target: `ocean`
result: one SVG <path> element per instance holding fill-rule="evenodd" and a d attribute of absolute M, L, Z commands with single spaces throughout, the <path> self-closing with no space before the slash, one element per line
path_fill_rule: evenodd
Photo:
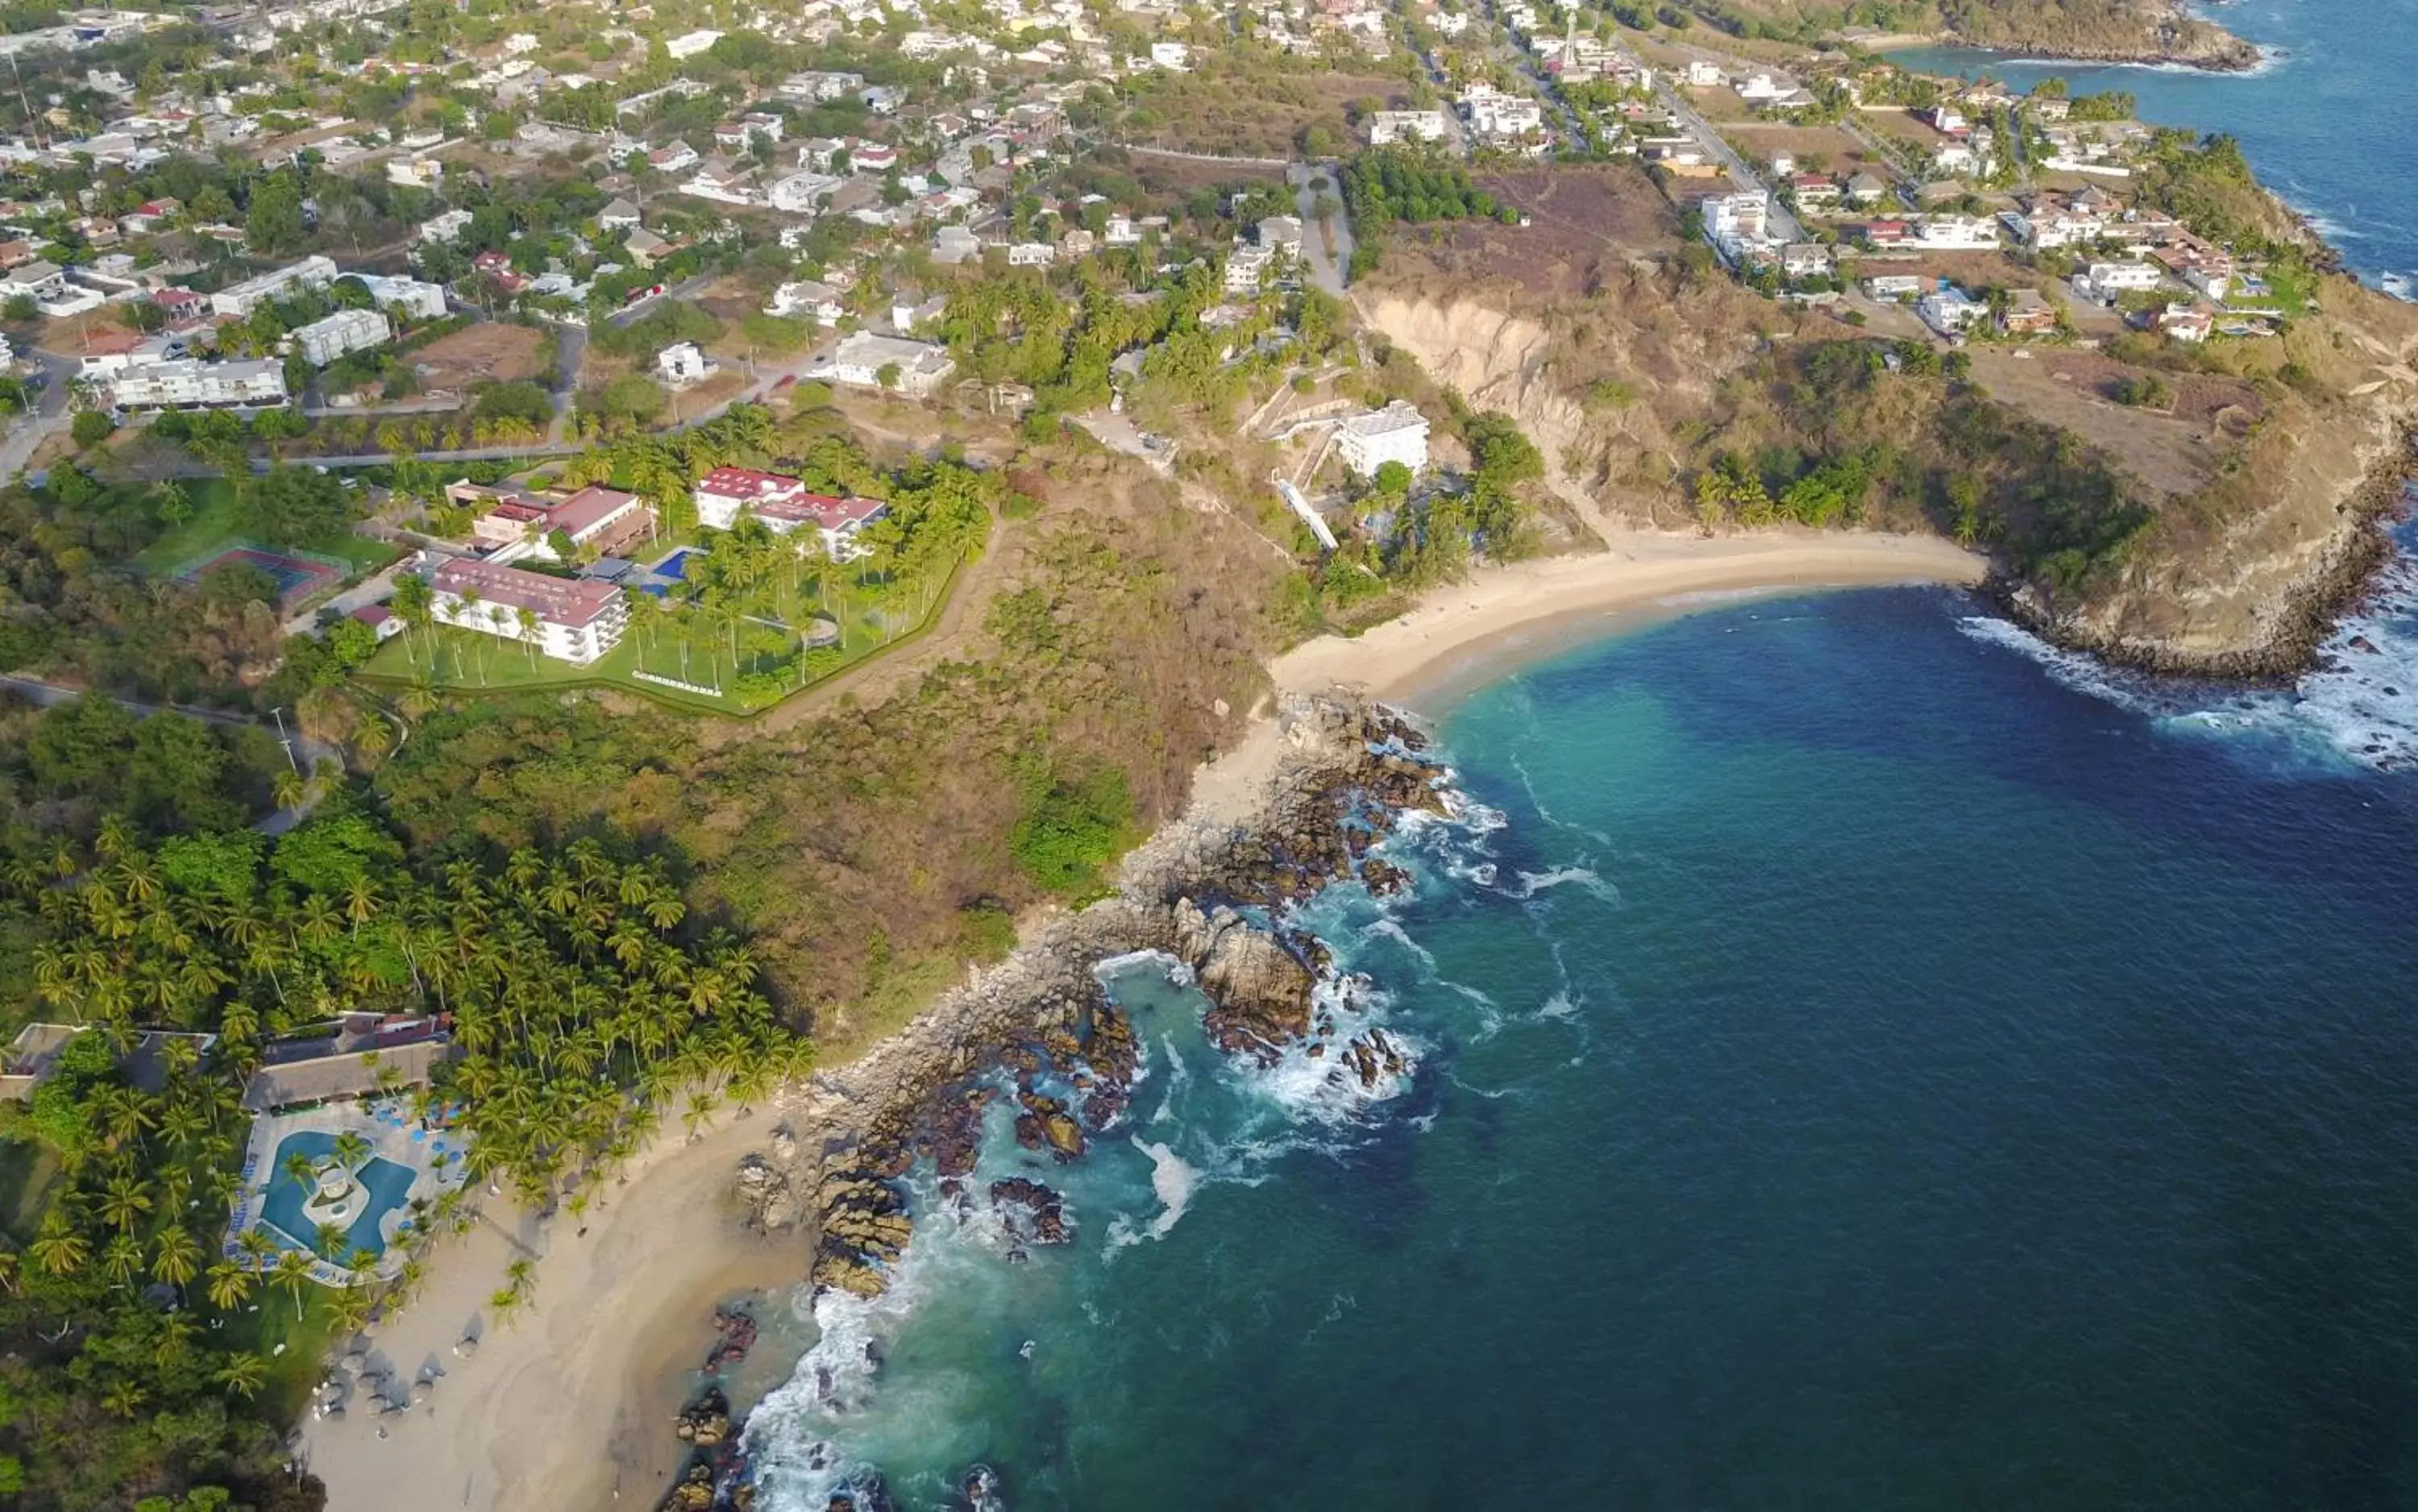
<path fill-rule="evenodd" d="M 2218 74 L 2167 66 L 2097 66 L 2033 60 L 1964 48 L 1922 48 L 1890 53 L 1906 67 L 1947 75 L 1989 76 L 2021 90 L 2048 76 L 2064 78 L 2075 95 L 2119 90 L 2136 96 L 2141 118 L 2152 124 L 2232 134 L 2265 183 L 2313 221 L 2364 280 L 2406 296 L 2418 276 L 2418 179 L 2401 170 L 2413 116 L 2407 85 L 2418 73 L 2418 7 L 2410 0 L 2236 0 L 2200 8 L 2201 13 L 2260 47 L 2266 62 L 2252 74 Z"/>
<path fill-rule="evenodd" d="M 2406 557 L 2297 689 L 2250 692 L 2150 681 L 2054 652 L 1951 590 L 1828 593 L 1709 607 L 1513 671 L 1442 713 L 1434 730 L 1461 799 L 1455 818 L 1413 821 L 1386 844 L 1416 885 L 1390 900 L 1342 886 L 1297 911 L 1367 985 L 1337 1011 L 1387 1029 L 1411 1069 L 1364 1092 L 1298 1055 L 1267 1070 L 1229 1061 L 1203 1041 L 1197 994 L 1150 956 L 1106 969 L 1149 1053 L 1127 1119 L 1069 1168 L 1018 1149 L 997 1107 L 973 1188 L 1025 1174 L 1063 1192 L 1074 1243 L 1026 1251 L 978 1203 L 961 1215 L 917 1172 L 919 1232 L 884 1299 L 789 1297 L 803 1358 L 758 1402 L 744 1436 L 765 1512 L 815 1512 L 878 1474 L 901 1508 L 955 1507 L 969 1467 L 991 1467 L 1007 1508 L 2195 1509 L 2418 1506 L 2418 580 Z M 2134 88 L 2150 116 L 2231 130 L 2305 209 L 2344 225 L 2403 230 L 2343 246 L 2368 277 L 2418 267 L 2411 189 L 2338 121 L 2296 119 L 2307 100 L 2389 130 L 2418 31 L 2418 7 L 2242 0 L 2224 19 L 2289 54 L 2247 80 L 2060 67 L 2077 88 Z"/>
<path fill-rule="evenodd" d="M 1022 1152 L 996 1122 L 976 1185 L 1023 1173 L 1062 1188 L 1077 1241 L 1016 1260 L 990 1219 L 927 1218 L 888 1299 L 821 1301 L 822 1340 L 749 1427 L 765 1507 L 819 1510 L 846 1475 L 878 1466 L 902 1507 L 940 1507 L 970 1464 L 994 1467 L 1009 1507 L 2286 1507 L 2418 1505 L 2418 788 L 2318 746 L 2212 738 L 2060 683 L 1973 626 L 1979 605 L 1954 592 L 1896 589 L 1769 602 L 1695 614 L 1532 667 L 1472 695 L 1437 730 L 1467 802 L 1460 820 L 1415 823 L 1388 848 L 1418 878 L 1406 898 L 1334 889 L 1300 915 L 1378 988 L 1364 1009 L 1412 1049 L 1416 1069 L 1370 1095 L 1339 1092 L 1308 1062 L 1245 1070 L 1202 1043 L 1195 997 L 1150 957 L 1110 973 L 1151 1052 L 1129 1123 L 1068 1168 Z"/>

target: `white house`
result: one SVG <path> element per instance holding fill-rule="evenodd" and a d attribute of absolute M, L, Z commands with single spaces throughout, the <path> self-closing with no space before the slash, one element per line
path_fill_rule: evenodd
<path fill-rule="evenodd" d="M 217 362 L 184 360 L 159 363 L 130 371 L 118 378 L 112 389 L 112 405 L 118 409 L 153 409 L 170 407 L 281 407 L 287 400 L 282 363 L 270 360 Z"/>
<path fill-rule="evenodd" d="M 210 295 L 213 313 L 221 316 L 246 317 L 262 303 L 283 298 L 295 289 L 324 289 L 338 278 L 337 265 L 324 255 L 314 254 L 293 265 L 240 282 Z"/>
<path fill-rule="evenodd" d="M 1437 143 L 1446 139 L 1449 130 L 1445 113 L 1440 110 L 1384 110 L 1370 113 L 1368 119 L 1371 145 L 1384 145 L 1404 141 Z"/>
<path fill-rule="evenodd" d="M 628 614 L 620 590 L 608 584 L 582 579 L 565 579 L 472 557 L 455 557 L 438 568 L 431 580 L 433 617 L 443 623 L 535 646 L 543 656 L 578 664 L 589 664 L 606 654 L 620 642 Z"/>
<path fill-rule="evenodd" d="M 824 326 L 834 326 L 846 315 L 846 308 L 836 292 L 824 283 L 811 281 L 783 283 L 775 291 L 766 309 L 767 313 L 779 317 L 804 315 Z"/>
<path fill-rule="evenodd" d="M 829 175 L 806 171 L 788 176 L 775 181 L 769 189 L 768 200 L 773 209 L 788 213 L 803 213 L 815 210 L 825 197 L 842 186 L 844 179 Z"/>
<path fill-rule="evenodd" d="M 1989 218 L 1956 215 L 1926 216 L 1920 223 L 1918 233 L 1912 239 L 1911 245 L 1933 250 L 1996 250 L 2000 244 L 1997 222 Z"/>
<path fill-rule="evenodd" d="M 1380 409 L 1350 416 L 1339 422 L 1334 435 L 1338 454 L 1351 471 L 1368 478 L 1387 462 L 1398 462 L 1416 474 L 1426 467 L 1429 458 L 1430 423 L 1414 405 L 1397 399 Z"/>
<path fill-rule="evenodd" d="M 449 244 L 457 238 L 470 224 L 472 218 L 471 212 L 465 209 L 451 209 L 444 212 L 421 224 L 416 233 L 418 241 Z"/>
<path fill-rule="evenodd" d="M 626 199 L 616 197 L 597 213 L 596 222 L 601 232 L 625 231 L 636 228 L 641 224 L 641 212 L 638 206 Z"/>
<path fill-rule="evenodd" d="M 666 40 L 665 44 L 667 52 L 674 60 L 681 60 L 708 51 L 723 37 L 723 32 L 710 29 L 698 29 Z"/>
<path fill-rule="evenodd" d="M 1944 335 L 1961 332 L 1987 314 L 1987 307 L 1952 284 L 1918 298 L 1915 312 L 1925 323 Z"/>
<path fill-rule="evenodd" d="M 432 319 L 444 317 L 448 308 L 445 292 L 441 285 L 402 276 L 359 274 L 360 278 L 379 308 L 399 312 L 406 319 Z"/>
<path fill-rule="evenodd" d="M 295 329 L 290 336 L 297 349 L 313 366 L 324 368 L 349 353 L 381 345 L 391 339 L 392 331 L 387 316 L 377 310 L 344 309 Z"/>
<path fill-rule="evenodd" d="M 861 331 L 849 336 L 811 367 L 807 375 L 856 387 L 885 389 L 911 397 L 927 397 L 955 367 L 945 349 L 932 344 Z M 895 386 L 883 384 L 884 372 L 895 369 Z"/>
<path fill-rule="evenodd" d="M 1188 47 L 1182 42 L 1162 41 L 1150 44 L 1149 57 L 1152 67 L 1171 71 L 1188 71 Z"/>
<path fill-rule="evenodd" d="M 696 343 L 682 342 L 667 347 L 659 352 L 656 361 L 658 375 L 666 383 L 676 387 L 690 385 L 703 380 L 712 370 L 712 364 Z"/>

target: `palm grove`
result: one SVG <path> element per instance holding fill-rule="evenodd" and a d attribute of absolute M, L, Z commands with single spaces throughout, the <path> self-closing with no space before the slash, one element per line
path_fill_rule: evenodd
<path fill-rule="evenodd" d="M 49 1201 L 21 1250 L 0 1240 L 0 1496 L 67 1508 L 131 1506 L 155 1494 L 190 1506 L 315 1507 L 317 1486 L 280 1473 L 276 1424 L 290 1420 L 327 1332 L 345 1333 L 420 1281 L 422 1258 L 411 1254 L 380 1288 L 324 1292 L 309 1280 L 310 1257 L 249 1229 L 231 1254 L 222 1249 L 247 1129 L 239 1091 L 269 1044 L 353 1009 L 451 1016 L 460 1055 L 419 1101 L 455 1107 L 474 1177 L 511 1184 L 525 1200 L 584 1208 L 598 1182 L 647 1140 L 668 1111 L 695 1122 L 725 1096 L 746 1101 L 803 1063 L 805 1046 L 777 1024 L 748 947 L 723 930 L 698 926 L 662 861 L 612 853 L 596 839 L 499 855 L 467 846 L 414 858 L 352 789 L 335 792 L 311 820 L 277 841 L 244 827 L 242 807 L 158 787 L 155 727 L 191 727 L 172 751 L 222 740 L 178 716 L 94 718 L 89 702 L 39 715 L 10 765 L 0 878 L 0 949 L 29 993 L 19 1013 L 85 1026 L 28 1105 L 11 1109 L 7 1150 L 57 1168 Z M 138 1027 L 217 1033 L 214 1049 L 178 1039 L 130 1059 Z M 421 1234 L 467 1219 L 451 1192 L 414 1214 Z M 230 744 L 211 771 L 241 791 L 244 752 Z M 498 1303 L 507 1310 L 526 1293 L 518 1275 Z"/>

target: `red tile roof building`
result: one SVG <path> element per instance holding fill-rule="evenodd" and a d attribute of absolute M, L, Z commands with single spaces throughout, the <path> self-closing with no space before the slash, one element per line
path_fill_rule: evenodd
<path fill-rule="evenodd" d="M 606 584 L 563 578 L 475 558 L 455 558 L 439 567 L 431 580 L 435 616 L 441 622 L 517 641 L 526 638 L 520 612 L 534 615 L 534 641 L 542 655 L 583 665 L 598 661 L 617 645 L 626 625 L 627 611 L 620 590 Z"/>

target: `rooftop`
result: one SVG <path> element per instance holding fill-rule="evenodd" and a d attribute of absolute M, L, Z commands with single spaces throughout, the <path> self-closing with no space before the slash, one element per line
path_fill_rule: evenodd
<path fill-rule="evenodd" d="M 549 622 L 573 627 L 585 625 L 601 617 L 620 601 L 618 592 L 607 585 L 557 578 L 545 574 L 476 559 L 454 558 L 437 569 L 431 585 L 438 591 L 461 595 L 474 591 L 482 601 L 510 608 L 531 610 Z"/>

